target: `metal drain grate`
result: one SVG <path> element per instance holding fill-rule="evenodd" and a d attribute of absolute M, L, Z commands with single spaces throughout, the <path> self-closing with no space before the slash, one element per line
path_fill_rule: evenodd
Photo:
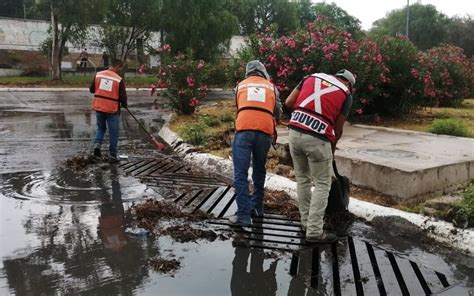
<path fill-rule="evenodd" d="M 199 210 L 212 214 L 217 218 L 208 222 L 218 230 L 236 232 L 241 239 L 246 240 L 248 246 L 255 248 L 274 249 L 293 252 L 290 267 L 290 274 L 304 281 L 313 288 L 328 291 L 332 291 L 334 295 L 431 295 L 450 286 L 447 277 L 443 274 L 420 265 L 415 262 L 378 247 L 358 238 L 348 237 L 330 245 L 324 245 L 313 247 L 306 247 L 302 235 L 299 221 L 295 221 L 279 215 L 266 214 L 263 218 L 254 219 L 252 226 L 244 229 L 232 227 L 225 216 L 232 214 L 236 209 L 234 190 L 228 186 L 222 186 L 211 189 L 199 190 L 180 195 L 173 201 L 193 212 Z"/>
<path fill-rule="evenodd" d="M 237 209 L 234 189 L 209 176 L 193 172 L 180 162 L 169 159 L 136 159 L 120 165 L 127 174 L 143 179 L 146 183 L 157 186 L 166 186 L 175 187 L 179 185 L 188 187 L 174 198 L 174 202 L 187 210 L 194 212 L 199 210 L 214 215 L 215 219 L 207 222 L 219 231 L 231 231 L 237 233 L 237 237 L 249 247 L 287 251 L 292 253 L 289 271 L 295 280 L 304 282 L 306 286 L 340 295 L 431 295 L 451 286 L 445 274 L 432 270 L 358 238 L 348 237 L 330 245 L 322 245 L 314 247 L 305 246 L 299 222 L 280 215 L 265 214 L 262 218 L 254 219 L 252 226 L 244 229 L 233 227 L 225 217 L 234 213 Z"/>
<path fill-rule="evenodd" d="M 124 170 L 129 175 L 142 179 L 151 186 L 168 187 L 213 187 L 225 185 L 225 183 L 217 180 L 215 178 L 201 174 L 200 176 L 192 172 L 190 168 L 182 164 L 182 162 L 176 161 L 169 158 L 164 158 L 162 159 L 134 159 L 128 162 L 121 163 L 120 168 Z"/>

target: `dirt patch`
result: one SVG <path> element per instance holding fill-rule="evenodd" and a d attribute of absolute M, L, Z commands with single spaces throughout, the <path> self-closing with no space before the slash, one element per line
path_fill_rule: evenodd
<path fill-rule="evenodd" d="M 160 257 L 151 258 L 149 263 L 153 270 L 160 273 L 165 274 L 173 273 L 174 272 L 178 270 L 181 266 L 181 262 L 175 259 L 165 259 Z"/>
<path fill-rule="evenodd" d="M 355 198 L 361 200 L 373 203 L 384 206 L 391 207 L 395 207 L 399 205 L 399 202 L 394 198 L 390 196 L 373 190 L 360 187 L 351 184 L 350 189 L 350 196 Z"/>
<path fill-rule="evenodd" d="M 266 191 L 264 201 L 264 209 L 266 213 L 277 214 L 282 215 L 290 219 L 299 220 L 300 216 L 298 208 L 296 201 L 289 196 L 287 192 L 283 191 Z"/>
<path fill-rule="evenodd" d="M 324 228 L 336 234 L 344 236 L 348 234 L 350 226 L 356 221 L 362 221 L 362 219 L 357 217 L 351 213 L 347 210 L 342 210 L 344 211 L 339 211 L 328 214 L 325 215 L 324 220 Z"/>

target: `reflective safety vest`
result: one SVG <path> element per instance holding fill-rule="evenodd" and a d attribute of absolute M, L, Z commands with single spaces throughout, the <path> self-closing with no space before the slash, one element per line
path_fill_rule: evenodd
<path fill-rule="evenodd" d="M 290 128 L 325 137 L 334 143 L 336 139 L 334 128 L 334 124 L 336 119 L 340 113 L 347 96 L 350 95 L 350 91 L 345 84 L 339 81 L 336 77 L 322 73 L 316 73 L 305 79 L 298 97 L 295 103 L 289 124 Z"/>
<path fill-rule="evenodd" d="M 119 86 L 122 79 L 118 74 L 110 70 L 105 70 L 97 73 L 95 80 L 95 90 L 93 102 L 92 104 L 93 110 L 108 113 L 115 113 L 119 111 Z"/>
<path fill-rule="evenodd" d="M 273 84 L 264 78 L 259 76 L 251 76 L 238 84 L 236 92 L 236 96 L 237 116 L 235 124 L 236 132 L 248 130 L 254 130 L 263 132 L 270 135 L 274 135 L 275 123 L 273 113 L 275 107 L 276 101 L 275 89 Z"/>

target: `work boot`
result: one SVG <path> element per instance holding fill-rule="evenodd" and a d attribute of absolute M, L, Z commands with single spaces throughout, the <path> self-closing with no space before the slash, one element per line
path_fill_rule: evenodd
<path fill-rule="evenodd" d="M 322 244 L 329 244 L 334 242 L 338 240 L 339 238 L 338 236 L 332 233 L 327 232 L 323 232 L 323 234 L 319 236 L 306 236 L 305 240 L 307 245 Z"/>
<path fill-rule="evenodd" d="M 100 158 L 102 157 L 100 145 L 99 144 L 95 144 L 95 145 L 93 153 L 95 157 Z"/>
<path fill-rule="evenodd" d="M 120 160 L 117 156 L 116 154 L 110 154 L 109 157 L 109 162 L 114 163 L 119 163 L 120 161 Z"/>
<path fill-rule="evenodd" d="M 232 225 L 233 226 L 247 227 L 251 226 L 251 222 L 249 221 L 244 221 L 241 219 L 236 215 L 233 215 L 228 217 L 228 220 Z"/>

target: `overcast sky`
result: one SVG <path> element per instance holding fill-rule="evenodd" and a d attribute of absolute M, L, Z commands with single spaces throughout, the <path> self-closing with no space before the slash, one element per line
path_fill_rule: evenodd
<path fill-rule="evenodd" d="M 394 9 L 399 9 L 407 5 L 407 0 L 327 0 L 325 2 L 329 3 L 333 2 L 345 10 L 351 15 L 357 17 L 361 22 L 362 28 L 366 30 L 370 28 L 375 20 L 382 18 L 386 15 L 386 13 Z M 437 10 L 445 14 L 450 17 L 456 15 L 465 16 L 468 14 L 474 17 L 474 0 L 420 0 L 421 4 L 431 4 L 435 6 Z M 416 0 L 410 0 L 410 4 L 416 3 Z M 324 2 L 320 0 L 313 0 L 313 2 Z"/>

